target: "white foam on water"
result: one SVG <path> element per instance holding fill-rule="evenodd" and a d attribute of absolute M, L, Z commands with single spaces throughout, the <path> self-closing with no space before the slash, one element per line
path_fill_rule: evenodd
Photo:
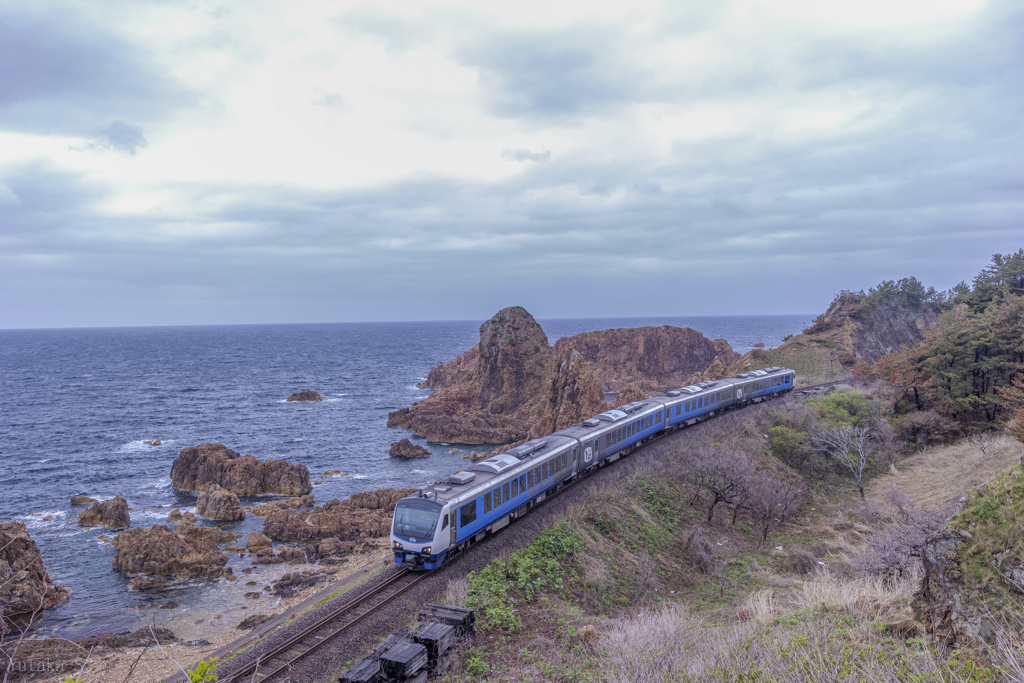
<path fill-rule="evenodd" d="M 357 475 L 352 475 L 354 480 L 355 479 L 360 480 L 366 479 L 370 479 L 368 475 L 363 475 L 355 474 Z"/>
<path fill-rule="evenodd" d="M 413 470 L 408 473 L 412 474 L 425 474 L 427 470 L 420 469 L 416 469 L 418 470 Z"/>
<path fill-rule="evenodd" d="M 335 393 L 334 396 L 339 396 L 339 397 L 348 395 L 346 394 L 348 393 Z"/>

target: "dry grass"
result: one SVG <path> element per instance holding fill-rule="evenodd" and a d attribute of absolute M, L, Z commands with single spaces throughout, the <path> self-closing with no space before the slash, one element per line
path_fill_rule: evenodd
<path fill-rule="evenodd" d="M 897 471 L 878 477 L 870 482 L 866 490 L 867 496 L 881 500 L 892 487 L 910 496 L 922 508 L 936 508 L 950 505 L 988 481 L 1000 472 L 1019 462 L 1022 448 L 1020 442 L 1008 436 L 994 437 L 987 445 L 983 454 L 978 442 L 969 439 L 953 445 L 927 449 L 899 463 Z"/>

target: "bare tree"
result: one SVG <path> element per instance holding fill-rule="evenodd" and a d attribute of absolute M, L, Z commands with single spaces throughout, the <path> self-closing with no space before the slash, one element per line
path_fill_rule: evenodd
<path fill-rule="evenodd" d="M 844 425 L 815 432 L 812 436 L 812 449 L 824 453 L 835 460 L 849 472 L 858 488 L 862 501 L 865 497 L 864 485 L 874 453 L 874 441 L 871 429 L 867 427 L 855 427 Z"/>
<path fill-rule="evenodd" d="M 794 513 L 803 503 L 805 495 L 803 483 L 797 479 L 782 480 L 770 474 L 749 478 L 747 485 L 746 508 L 759 535 L 761 545 L 765 545 L 768 535 L 784 523 L 787 515 Z"/>
<path fill-rule="evenodd" d="M 704 442 L 690 455 L 690 471 L 686 477 L 689 483 L 698 491 L 705 491 L 711 498 L 708 509 L 708 523 L 712 521 L 715 508 L 720 503 L 742 507 L 747 493 L 746 482 L 754 468 L 748 457 L 732 443 L 714 444 Z"/>

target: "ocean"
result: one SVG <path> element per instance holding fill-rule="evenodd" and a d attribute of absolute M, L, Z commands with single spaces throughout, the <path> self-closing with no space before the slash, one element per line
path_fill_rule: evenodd
<path fill-rule="evenodd" d="M 78 514 L 68 499 L 75 494 L 105 499 L 120 493 L 128 499 L 133 527 L 163 523 L 172 508 L 194 509 L 196 494 L 175 491 L 168 478 L 172 462 L 183 447 L 217 441 L 243 454 L 290 460 L 308 466 L 318 503 L 374 488 L 419 486 L 461 467 L 466 461 L 445 451 L 447 444 L 433 444 L 386 425 L 387 413 L 421 400 L 430 392 L 415 387 L 433 365 L 450 360 L 479 341 L 479 321 L 272 325 L 0 331 L 0 521 L 23 521 L 40 548 L 53 580 L 71 590 L 72 599 L 47 612 L 38 630 L 73 639 L 138 627 L 147 618 L 139 603 L 150 598 L 127 589 L 128 579 L 110 566 L 114 551 L 98 537 L 114 535 L 107 528 L 80 528 L 67 520 Z M 760 341 L 770 348 L 810 324 L 812 315 L 540 320 L 549 340 L 593 330 L 666 324 L 695 328 L 710 338 L 724 338 L 741 354 Z M 219 584 L 196 581 L 180 585 L 163 596 L 185 606 L 210 601 Z M 430 448 L 433 457 L 410 461 L 389 457 L 389 445 L 405 435 Z M 287 396 L 302 389 L 314 389 L 328 399 L 321 403 L 286 403 Z M 262 518 L 252 516 L 226 527 L 243 535 L 262 526 Z M 243 499 L 244 506 L 269 501 L 272 497 Z M 325 477 L 322 472 L 338 469 L 351 476 Z M 236 574 L 249 561 L 232 559 Z M 143 443 L 158 438 L 159 447 Z"/>

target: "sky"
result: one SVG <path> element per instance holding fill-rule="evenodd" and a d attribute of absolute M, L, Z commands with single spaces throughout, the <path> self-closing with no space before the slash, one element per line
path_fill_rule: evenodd
<path fill-rule="evenodd" d="M 910 274 L 942 290 L 969 279 L 996 254 L 1024 247 L 1024 7 L 1018 1 L 950 0 L 697 0 L 608 2 L 390 2 L 105 0 L 101 2 L 0 0 L 0 328 L 485 319 L 504 306 L 523 305 L 538 318 L 820 313 L 839 289 L 857 290 Z"/>

